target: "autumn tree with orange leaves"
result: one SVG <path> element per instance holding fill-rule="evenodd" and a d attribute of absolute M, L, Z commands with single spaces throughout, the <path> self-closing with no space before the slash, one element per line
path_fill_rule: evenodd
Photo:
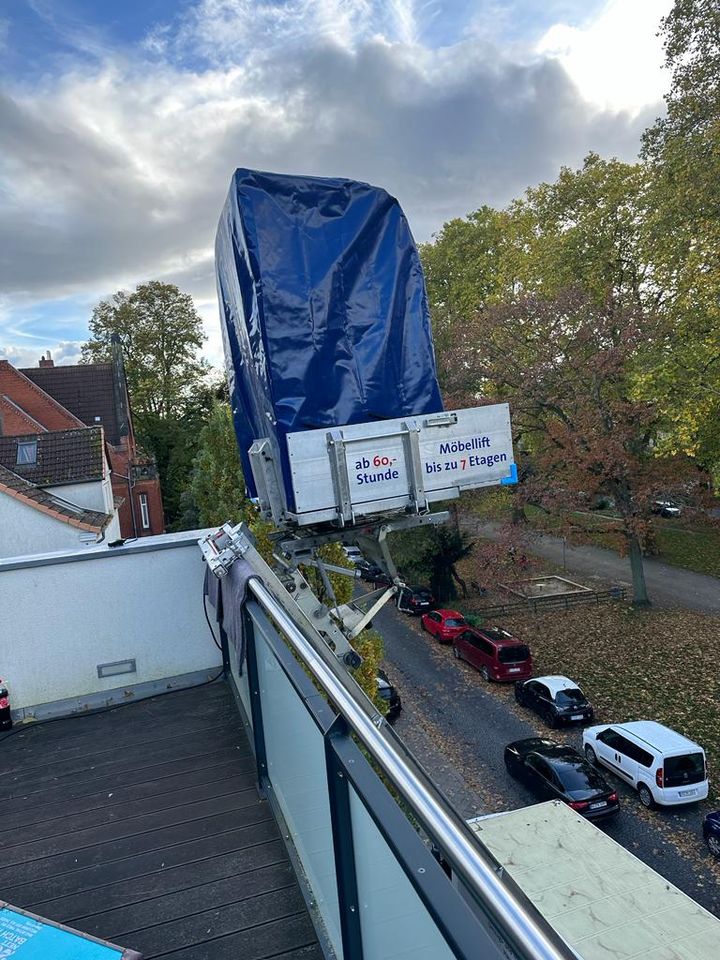
<path fill-rule="evenodd" d="M 557 514 L 600 495 L 614 498 L 631 564 L 635 606 L 650 605 L 643 568 L 643 550 L 651 528 L 651 505 L 654 500 L 668 495 L 668 491 L 699 484 L 700 474 L 690 465 L 660 460 L 653 452 L 663 422 L 655 405 L 635 398 L 634 379 L 639 375 L 647 346 L 663 335 L 661 321 L 634 304 L 601 303 L 579 290 L 565 289 L 550 299 L 532 294 L 480 311 L 461 327 L 442 360 L 458 372 L 456 383 L 464 385 L 464 401 L 471 406 L 483 398 L 510 402 L 516 450 L 525 479 L 516 492 L 519 499 Z"/>

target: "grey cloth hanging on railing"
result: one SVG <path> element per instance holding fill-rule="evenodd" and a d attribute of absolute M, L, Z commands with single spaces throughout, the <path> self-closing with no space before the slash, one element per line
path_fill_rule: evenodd
<path fill-rule="evenodd" d="M 260 579 L 246 560 L 240 556 L 232 565 L 223 579 L 218 579 L 206 568 L 205 575 L 204 592 L 215 609 L 217 619 L 228 638 L 231 658 L 234 652 L 239 675 L 243 674 L 246 649 L 244 630 L 243 608 L 247 597 L 247 590 L 250 579 L 255 578 Z"/>

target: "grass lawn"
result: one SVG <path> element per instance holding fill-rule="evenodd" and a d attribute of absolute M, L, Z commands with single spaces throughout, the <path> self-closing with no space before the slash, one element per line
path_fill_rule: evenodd
<path fill-rule="evenodd" d="M 717 666 L 717 639 L 720 634 L 720 616 L 681 611 L 659 611 L 637 612 L 623 604 L 610 604 L 599 607 L 584 607 L 561 613 L 519 616 L 503 619 L 502 625 L 530 644 L 535 661 L 535 675 L 563 673 L 579 683 L 594 704 L 599 722 L 653 719 L 675 729 L 701 744 L 706 750 L 711 773 L 711 798 L 716 802 L 720 797 L 720 695 Z M 471 612 L 473 604 L 461 603 L 462 612 Z"/>
<path fill-rule="evenodd" d="M 717 529 L 693 530 L 667 525 L 658 526 L 656 535 L 659 551 L 659 558 L 666 562 L 692 570 L 720 577 L 720 533 Z"/>

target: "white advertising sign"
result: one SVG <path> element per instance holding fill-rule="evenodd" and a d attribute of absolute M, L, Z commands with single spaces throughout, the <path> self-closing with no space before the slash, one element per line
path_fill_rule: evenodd
<path fill-rule="evenodd" d="M 410 502 L 411 488 L 408 465 L 411 460 L 408 432 L 413 430 L 418 437 L 420 478 L 429 501 L 435 501 L 455 495 L 460 490 L 516 481 L 508 404 L 500 404 L 456 411 L 361 424 L 293 433 L 287 436 L 297 514 L 303 514 L 336 509 L 337 498 L 329 450 L 330 432 L 342 440 L 351 502 L 363 515 L 392 506 L 403 505 L 397 500 Z"/>

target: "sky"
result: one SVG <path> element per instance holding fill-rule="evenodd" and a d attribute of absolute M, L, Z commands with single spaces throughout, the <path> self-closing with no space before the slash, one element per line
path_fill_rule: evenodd
<path fill-rule="evenodd" d="M 33 365 L 48 348 L 57 363 L 77 362 L 93 307 L 99 300 L 153 278 L 173 283 L 193 296 L 207 333 L 206 354 L 213 364 L 223 364 L 213 265 L 214 233 L 233 170 L 240 166 L 288 173 L 348 177 L 381 185 L 400 200 L 417 241 L 427 241 L 447 221 L 487 204 L 502 206 L 536 183 L 555 179 L 562 165 L 577 167 L 590 150 L 631 161 L 637 156 L 642 130 L 661 113 L 667 83 L 657 26 L 672 0 L 114 0 L 0 0 L 0 354 L 19 366 Z"/>

